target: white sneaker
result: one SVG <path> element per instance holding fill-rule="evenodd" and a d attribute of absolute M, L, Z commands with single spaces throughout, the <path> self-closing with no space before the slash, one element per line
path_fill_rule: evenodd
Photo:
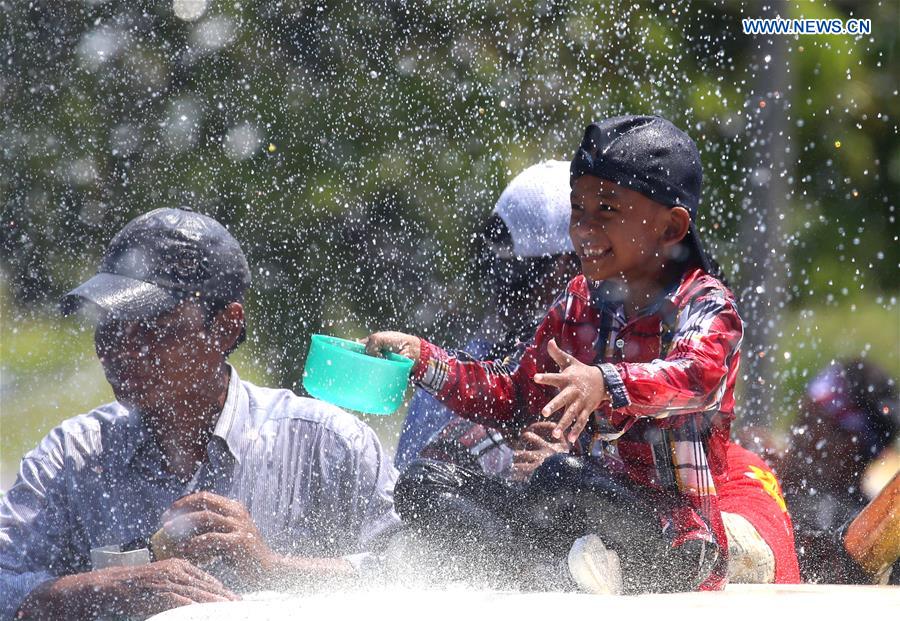
<path fill-rule="evenodd" d="M 589 593 L 598 594 L 618 595 L 623 593 L 623 583 L 620 559 L 615 551 L 607 550 L 599 537 L 593 533 L 577 539 L 573 544 L 568 554 L 567 560 L 569 572 L 572 578 L 581 590 Z"/>

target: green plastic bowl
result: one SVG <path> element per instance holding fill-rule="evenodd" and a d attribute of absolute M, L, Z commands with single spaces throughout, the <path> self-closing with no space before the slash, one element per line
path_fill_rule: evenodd
<path fill-rule="evenodd" d="M 341 407 L 369 414 L 386 415 L 394 413 L 402 403 L 414 362 L 398 354 L 385 353 L 385 359 L 366 355 L 364 345 L 356 342 L 315 333 L 311 338 L 311 346 L 306 360 L 302 382 L 304 389 L 312 396 Z"/>

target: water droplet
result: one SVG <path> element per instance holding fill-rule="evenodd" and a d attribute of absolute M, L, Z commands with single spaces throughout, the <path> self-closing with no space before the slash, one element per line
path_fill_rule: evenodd
<path fill-rule="evenodd" d="M 207 9 L 208 0 L 173 0 L 172 9 L 176 17 L 185 21 L 194 21 L 203 16 Z"/>

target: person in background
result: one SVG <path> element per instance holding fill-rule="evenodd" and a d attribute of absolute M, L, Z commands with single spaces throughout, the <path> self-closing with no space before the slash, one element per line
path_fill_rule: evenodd
<path fill-rule="evenodd" d="M 134 218 L 112 240 L 97 274 L 62 298 L 63 312 L 85 311 L 95 324 L 95 350 L 117 400 L 63 422 L 23 459 L 16 483 L 0 501 L 0 618 L 76 619 L 115 615 L 142 616 L 189 603 L 236 600 L 233 589 L 257 589 L 355 578 L 371 543 L 398 523 L 391 499 L 396 473 L 373 431 L 350 414 L 325 403 L 243 381 L 226 359 L 246 337 L 243 297 L 250 284 L 250 270 L 239 244 L 219 222 L 185 208 L 164 208 Z M 144 563 L 102 567 L 97 563 L 140 556 Z"/>
<path fill-rule="evenodd" d="M 484 320 L 481 333 L 470 340 L 464 349 L 469 358 L 502 360 L 505 366 L 514 365 L 543 315 L 544 310 L 568 281 L 578 273 L 578 264 L 568 233 L 570 208 L 569 195 L 569 162 L 551 160 L 531 166 L 515 177 L 503 191 L 478 238 L 477 271 L 492 295 L 489 314 Z M 526 430 L 509 428 L 503 433 L 455 415 L 424 389 L 418 388 L 412 398 L 396 451 L 395 465 L 401 472 L 411 460 L 423 456 L 464 464 L 491 474 L 523 481 L 547 455 L 569 449 L 565 443 L 549 437 L 552 424 L 539 421 Z"/>
<path fill-rule="evenodd" d="M 889 455 L 900 430 L 900 412 L 897 382 L 878 366 L 860 358 L 833 363 L 823 370 L 808 384 L 798 419 L 793 424 L 789 447 L 773 459 L 782 479 L 786 499 L 794 522 L 802 578 L 807 582 L 832 583 L 867 583 L 870 579 L 845 555 L 841 541 L 846 526 L 865 506 L 871 498 L 865 495 L 865 474 Z M 869 491 L 874 497 L 878 489 Z"/>

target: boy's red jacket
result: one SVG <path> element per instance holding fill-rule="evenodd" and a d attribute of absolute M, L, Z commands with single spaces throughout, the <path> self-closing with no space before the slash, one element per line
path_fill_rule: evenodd
<path fill-rule="evenodd" d="M 554 388 L 534 383 L 534 374 L 560 371 L 546 350 L 550 339 L 582 363 L 599 365 L 611 399 L 596 412 L 580 443 L 582 449 L 603 457 L 611 466 L 620 468 L 641 484 L 681 492 L 689 501 L 691 509 L 662 518 L 675 546 L 689 539 L 700 539 L 719 546 L 719 563 L 702 588 L 719 588 L 724 585 L 727 547 L 713 480 L 725 474 L 725 454 L 730 432 L 743 328 L 732 294 L 722 282 L 698 269 L 687 272 L 676 286 L 633 318 L 626 318 L 621 298 L 608 283 L 590 284 L 582 274 L 572 280 L 550 308 L 530 343 L 522 345 L 512 358 L 482 363 L 460 353 L 444 350 L 423 340 L 413 379 L 457 413 L 492 427 L 519 427 L 540 418 L 540 409 L 557 394 Z"/>

